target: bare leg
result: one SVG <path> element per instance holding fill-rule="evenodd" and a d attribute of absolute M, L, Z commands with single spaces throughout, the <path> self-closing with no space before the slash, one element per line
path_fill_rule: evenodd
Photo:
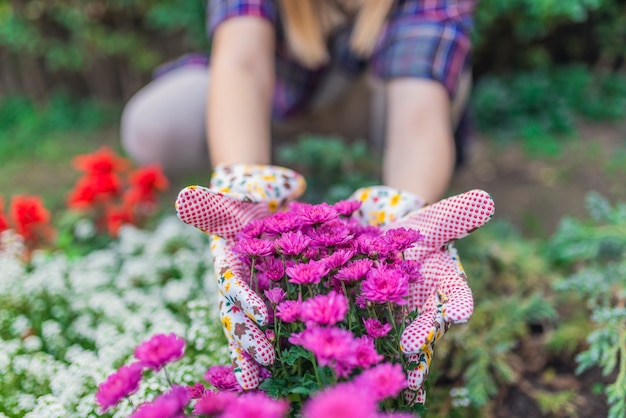
<path fill-rule="evenodd" d="M 121 122 L 121 137 L 122 145 L 127 154 L 139 164 L 159 163 L 169 175 L 177 175 L 198 170 L 210 171 L 205 135 L 205 125 L 206 91 L 209 77 L 206 68 L 199 66 L 191 66 L 177 69 L 157 79 L 146 86 L 131 98 L 123 112 Z"/>

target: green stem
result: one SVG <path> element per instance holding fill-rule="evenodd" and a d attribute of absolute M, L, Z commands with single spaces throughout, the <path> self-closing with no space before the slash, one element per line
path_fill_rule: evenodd
<path fill-rule="evenodd" d="M 164 366 L 163 369 L 164 375 L 166 380 L 170 386 L 171 388 L 173 385 L 171 380 L 166 366 Z"/>

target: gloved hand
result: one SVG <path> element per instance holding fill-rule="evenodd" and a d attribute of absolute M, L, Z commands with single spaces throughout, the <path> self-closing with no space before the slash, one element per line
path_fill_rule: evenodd
<path fill-rule="evenodd" d="M 400 349 L 408 356 L 408 363 L 417 363 L 417 367 L 407 372 L 410 392 L 406 396 L 411 403 L 423 403 L 425 399 L 424 382 L 428 374 L 435 342 L 443 336 L 450 325 L 467 322 L 473 311 L 473 299 L 464 271 L 452 242 L 464 237 L 486 223 L 493 215 L 495 207 L 489 194 L 481 190 L 474 190 L 442 200 L 426 207 L 420 198 L 414 195 L 383 186 L 358 189 L 351 198 L 362 202 L 361 208 L 353 216 L 363 224 L 379 225 L 386 229 L 405 227 L 421 231 L 425 238 L 405 252 L 405 258 L 420 261 L 423 281 L 411 284 L 408 306 L 410 310 L 419 310 L 419 315 L 404 331 L 400 340 Z"/>
<path fill-rule="evenodd" d="M 230 165 L 216 167 L 210 182 L 210 188 L 191 185 L 180 192 L 176 201 L 177 216 L 184 222 L 190 224 L 211 235 L 211 250 L 214 260 L 214 268 L 219 291 L 220 316 L 229 345 L 229 351 L 237 380 L 244 390 L 257 388 L 262 378 L 262 370 L 259 365 L 268 366 L 275 361 L 274 347 L 258 327 L 268 324 L 268 311 L 263 299 L 249 287 L 250 271 L 232 251 L 235 235 L 253 220 L 268 216 L 302 194 L 306 186 L 304 178 L 296 172 L 282 167 L 258 165 Z"/>

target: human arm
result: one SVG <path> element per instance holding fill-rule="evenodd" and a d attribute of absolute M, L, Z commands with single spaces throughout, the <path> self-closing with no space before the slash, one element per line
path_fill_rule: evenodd
<path fill-rule="evenodd" d="M 420 196 L 428 202 L 437 201 L 443 196 L 449 185 L 454 170 L 455 158 L 455 147 L 453 138 L 450 100 L 447 92 L 441 84 L 433 80 L 403 77 L 392 79 L 386 82 L 386 92 L 388 105 L 386 143 L 383 165 L 383 183 L 391 187 L 410 192 Z"/>
<path fill-rule="evenodd" d="M 271 120 L 271 103 L 275 80 L 274 69 L 274 29 L 270 21 L 253 16 L 242 16 L 229 19 L 221 23 L 214 32 L 207 112 L 207 134 L 212 165 L 241 163 L 250 164 L 268 164 L 271 158 L 270 126 Z"/>

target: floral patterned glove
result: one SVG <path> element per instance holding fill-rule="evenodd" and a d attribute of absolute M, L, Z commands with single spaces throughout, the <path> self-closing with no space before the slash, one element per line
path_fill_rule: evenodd
<path fill-rule="evenodd" d="M 410 363 L 417 363 L 417 368 L 408 371 L 409 401 L 422 403 L 426 400 L 423 385 L 428 373 L 436 341 L 443 336 L 451 323 L 463 323 L 468 321 L 473 311 L 473 299 L 464 271 L 452 242 L 464 237 L 487 222 L 493 215 L 495 207 L 490 195 L 480 190 L 474 190 L 442 200 L 432 205 L 424 206 L 422 201 L 414 195 L 383 186 L 358 189 L 351 198 L 362 201 L 361 209 L 353 216 L 363 224 L 382 225 L 386 228 L 398 228 L 402 227 L 419 230 L 425 238 L 404 253 L 406 258 L 420 261 L 423 281 L 410 285 L 409 309 L 419 310 L 419 316 L 404 331 L 400 341 L 402 351 L 407 354 Z"/>
<path fill-rule="evenodd" d="M 275 354 L 272 344 L 258 327 L 268 323 L 268 310 L 263 300 L 249 286 L 249 270 L 232 251 L 233 241 L 237 233 L 253 220 L 268 216 L 302 194 L 306 186 L 304 178 L 296 172 L 282 167 L 258 165 L 231 165 L 216 167 L 209 188 L 191 185 L 180 192 L 176 201 L 177 216 L 184 222 L 190 224 L 211 235 L 211 250 L 214 260 L 214 268 L 219 290 L 220 316 L 228 341 L 230 355 L 238 382 L 245 390 L 257 388 L 262 378 L 262 369 L 259 365 L 267 366 L 273 363 Z"/>

